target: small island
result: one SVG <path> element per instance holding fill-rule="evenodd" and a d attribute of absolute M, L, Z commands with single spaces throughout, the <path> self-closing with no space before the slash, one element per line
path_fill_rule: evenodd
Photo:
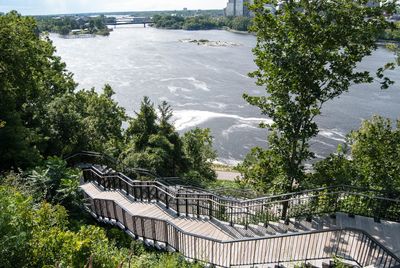
<path fill-rule="evenodd" d="M 200 46 L 219 47 L 232 47 L 241 46 L 241 44 L 227 41 L 215 41 L 204 39 L 198 39 L 200 40 L 194 39 L 181 39 L 180 42 L 185 43 L 192 43 L 196 44 Z"/>

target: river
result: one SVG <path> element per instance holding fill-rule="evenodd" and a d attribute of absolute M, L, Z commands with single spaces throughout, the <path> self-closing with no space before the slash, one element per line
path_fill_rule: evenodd
<path fill-rule="evenodd" d="M 256 69 L 251 50 L 257 42 L 254 36 L 216 30 L 206 31 L 163 30 L 151 28 L 120 26 L 107 37 L 102 37 L 79 39 L 64 39 L 54 35 L 50 36 L 57 49 L 57 53 L 67 65 L 67 69 L 74 74 L 75 81 L 79 83 L 79 88 L 88 88 L 95 87 L 98 92 L 106 82 L 116 91 L 115 99 L 132 116 L 138 109 L 143 96 L 148 96 L 157 104 L 165 100 L 174 108 L 174 123 L 180 134 L 194 127 L 211 128 L 214 139 L 214 146 L 218 153 L 220 161 L 229 164 L 234 164 L 242 160 L 253 146 L 266 146 L 267 131 L 258 127 L 258 122 L 269 120 L 261 115 L 258 109 L 247 104 L 241 96 L 245 92 L 255 95 L 263 94 L 265 90 L 255 85 L 254 80 L 246 75 Z M 377 114 L 397 120 L 400 113 L 400 78 L 398 69 L 386 73 L 398 83 L 390 89 L 385 91 L 380 90 L 378 83 L 354 86 L 350 91 L 339 98 L 326 104 L 321 115 L 317 120 L 321 133 L 311 142 L 313 151 L 321 158 L 335 151 L 338 144 L 344 141 L 346 134 L 350 131 L 359 128 L 361 121 Z M 381 47 L 371 56 L 367 58 L 360 64 L 359 69 L 373 71 L 379 66 L 394 59 L 393 54 Z M 194 43 L 182 43 L 182 39 L 204 39 L 237 43 L 241 46 L 227 47 L 216 47 L 200 46 Z"/>

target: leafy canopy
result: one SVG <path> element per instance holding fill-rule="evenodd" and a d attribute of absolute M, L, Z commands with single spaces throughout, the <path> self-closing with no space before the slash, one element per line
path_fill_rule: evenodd
<path fill-rule="evenodd" d="M 369 72 L 356 70 L 356 66 L 364 57 L 370 55 L 376 48 L 376 38 L 379 32 L 387 28 L 388 24 L 384 16 L 384 11 L 391 12 L 394 3 L 390 1 L 379 7 L 369 7 L 366 0 L 351 1 L 347 0 L 337 0 L 333 1 L 315 0 L 284 1 L 281 8 L 274 14 L 264 7 L 265 3 L 277 6 L 278 1 L 256 0 L 252 8 L 256 15 L 254 21 L 253 31 L 257 34 L 257 44 L 254 50 L 255 59 L 258 69 L 250 75 L 257 79 L 257 84 L 266 88 L 266 96 L 252 96 L 245 94 L 244 98 L 252 105 L 259 107 L 262 113 L 273 120 L 272 125 L 261 125 L 270 129 L 268 154 L 252 153 L 249 158 L 261 156 L 263 161 L 274 163 L 276 171 L 265 174 L 259 179 L 272 182 L 277 173 L 282 182 L 275 184 L 280 186 L 279 192 L 292 191 L 296 181 L 301 184 L 304 174 L 304 162 L 314 157 L 309 147 L 309 140 L 317 135 L 318 129 L 315 119 L 321 112 L 323 104 L 347 91 L 352 84 L 371 83 L 374 78 Z M 392 82 L 383 76 L 383 68 L 378 70 L 378 76 L 383 79 L 381 86 L 386 89 Z"/>
<path fill-rule="evenodd" d="M 315 164 L 315 174 L 311 177 L 311 182 L 318 185 L 345 184 L 384 192 L 386 197 L 393 198 L 398 198 L 400 191 L 400 121 L 396 121 L 396 127 L 391 120 L 375 115 L 372 119 L 364 121 L 359 130 L 351 132 L 348 136 L 348 140 L 346 146 L 351 150 L 339 150 L 337 154 L 332 155 L 325 159 Z"/>

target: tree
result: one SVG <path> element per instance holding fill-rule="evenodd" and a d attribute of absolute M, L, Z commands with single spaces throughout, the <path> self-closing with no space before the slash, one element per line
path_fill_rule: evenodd
<path fill-rule="evenodd" d="M 248 31 L 251 26 L 252 22 L 252 20 L 251 18 L 243 17 L 234 17 L 232 20 L 231 24 L 231 28 L 235 30 L 242 31 Z"/>
<path fill-rule="evenodd" d="M 41 38 L 38 33 L 36 24 L 33 18 L 23 17 L 14 11 L 0 17 L 0 118 L 8 123 L 0 129 L 0 170 L 13 166 L 22 168 L 33 165 L 40 160 L 40 146 L 43 130 L 47 127 L 40 124 L 42 115 L 46 114 L 45 108 L 46 104 L 56 97 L 74 90 L 76 85 L 72 79 L 72 75 L 65 70 L 65 65 L 55 53 L 55 49 L 48 38 Z"/>
<path fill-rule="evenodd" d="M 144 149 L 148 144 L 149 138 L 150 136 L 158 133 L 158 127 L 156 122 L 157 118 L 157 115 L 155 110 L 154 105 L 146 95 L 141 102 L 140 112 L 136 113 L 136 118 L 130 120 L 129 125 L 126 131 L 126 140 L 127 142 L 131 141 L 133 146 L 134 146 L 135 150 L 140 151 Z"/>
<path fill-rule="evenodd" d="M 366 56 L 370 55 L 376 48 L 376 36 L 389 25 L 383 15 L 385 10 L 390 12 L 394 5 L 386 3 L 381 7 L 368 7 L 366 0 L 350 1 L 346 0 L 328 1 L 322 0 L 310 1 L 306 0 L 292 1 L 285 1 L 281 9 L 273 15 L 263 5 L 268 4 L 277 5 L 278 1 L 256 0 L 251 9 L 256 13 L 253 30 L 257 35 L 257 44 L 254 50 L 255 59 L 258 69 L 250 75 L 257 79 L 257 84 L 266 88 L 266 96 L 250 96 L 245 93 L 244 98 L 252 105 L 259 107 L 262 113 L 272 119 L 273 123 L 269 125 L 263 124 L 261 126 L 269 129 L 268 145 L 267 153 L 258 154 L 262 162 L 271 162 L 270 167 L 277 170 L 271 174 L 279 174 L 280 186 L 278 192 L 292 192 L 297 185 L 302 186 L 304 175 L 304 162 L 314 157 L 309 147 L 309 140 L 317 135 L 318 129 L 315 119 L 321 112 L 321 107 L 327 102 L 347 91 L 352 84 L 369 83 L 374 79 L 369 72 L 356 71 L 356 66 Z M 392 82 L 386 78 L 382 82 L 382 87 L 386 88 Z M 378 70 L 378 77 L 383 78 L 383 68 Z M 252 168 L 253 162 L 244 168 Z"/>
<path fill-rule="evenodd" d="M 370 120 L 364 121 L 360 129 L 352 132 L 349 136 L 349 141 L 351 148 L 352 165 L 356 168 L 359 175 L 359 179 L 354 181 L 357 185 L 385 192 L 385 196 L 392 198 L 398 198 L 400 190 L 400 120 L 394 130 L 391 120 L 376 116 Z"/>
<path fill-rule="evenodd" d="M 212 141 L 213 139 L 210 133 L 210 129 L 204 129 L 196 128 L 185 133 L 182 138 L 183 144 L 183 150 L 186 156 L 189 160 L 189 172 L 185 174 L 186 178 L 200 181 L 203 180 L 212 180 L 216 178 L 216 174 L 212 167 L 212 163 L 214 159 L 215 161 L 217 155 L 215 151 L 212 146 Z"/>
<path fill-rule="evenodd" d="M 144 168 L 163 176 L 177 176 L 186 172 L 187 161 L 182 150 L 182 142 L 174 127 L 169 121 L 172 116 L 172 109 L 165 101 L 158 107 L 160 116 L 157 115 L 154 105 L 147 96 L 143 98 L 140 110 L 137 114 L 136 118 L 131 119 L 126 134 L 126 139 L 127 147 L 121 158 L 123 159 L 123 162 L 126 166 Z"/>
<path fill-rule="evenodd" d="M 365 120 L 359 130 L 353 131 L 349 134 L 347 143 L 344 147 L 349 147 L 349 150 L 342 150 L 340 145 L 338 152 L 314 164 L 315 173 L 312 175 L 310 180 L 311 184 L 319 186 L 342 185 L 350 185 L 384 192 L 386 197 L 397 198 L 400 192 L 400 123 L 397 121 L 397 127 L 393 129 L 393 123 L 388 119 L 379 116 L 375 116 L 370 120 Z"/>
<path fill-rule="evenodd" d="M 114 156 L 120 155 L 123 145 L 122 124 L 128 119 L 124 108 L 120 107 L 112 98 L 115 93 L 109 84 L 105 84 L 102 94 L 98 94 L 92 89 L 89 91 L 78 91 L 77 96 L 78 105 L 83 108 L 80 112 L 83 118 L 82 123 L 84 127 L 83 135 L 88 145 L 80 144 L 81 151 L 83 149 L 93 150 L 107 153 Z"/>
<path fill-rule="evenodd" d="M 314 164 L 314 168 L 315 172 L 309 176 L 310 185 L 316 186 L 347 185 L 357 187 L 362 191 L 365 190 L 369 194 L 373 191 L 379 191 L 374 195 L 380 195 L 386 198 L 397 199 L 400 195 L 400 122 L 395 126 L 390 120 L 375 115 L 372 119 L 364 121 L 359 130 L 351 132 L 348 136 L 347 143 L 344 147 L 340 146 L 338 152 L 329 156 L 329 157 Z M 361 196 L 357 197 L 347 198 L 342 202 L 344 206 L 362 205 L 364 209 L 364 213 L 372 213 L 373 216 L 379 218 L 379 215 L 391 215 L 398 210 L 393 204 L 382 199 L 373 200 Z M 350 150 L 342 149 L 348 146 Z"/>
<path fill-rule="evenodd" d="M 314 173 L 308 177 L 308 188 L 312 188 L 318 186 L 326 187 L 331 186 L 346 185 L 363 186 L 359 184 L 359 175 L 356 168 L 351 160 L 349 156 L 349 150 L 347 145 L 339 145 L 336 153 L 330 155 L 326 158 L 322 160 L 317 162 L 313 165 Z"/>

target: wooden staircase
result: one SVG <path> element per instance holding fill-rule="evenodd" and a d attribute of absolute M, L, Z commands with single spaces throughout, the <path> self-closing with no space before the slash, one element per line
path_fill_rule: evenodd
<path fill-rule="evenodd" d="M 200 261 L 221 267 L 290 267 L 295 263 L 311 263 L 321 267 L 324 260 L 330 260 L 335 256 L 340 256 L 355 266 L 394 267 L 400 266 L 400 259 L 393 254 L 368 234 L 359 230 L 348 228 L 339 228 L 333 224 L 335 220 L 328 217 L 315 218 L 312 222 L 293 219 L 287 225 L 283 222 L 270 222 L 267 226 L 250 224 L 245 227 L 235 226 L 213 219 L 182 216 L 177 216 L 175 211 L 166 208 L 164 204 L 154 202 L 144 202 L 134 201 L 130 195 L 118 190 L 107 190 L 95 182 L 87 182 L 80 186 L 85 195 L 89 211 L 100 220 L 108 223 L 115 224 L 136 238 L 144 240 L 148 244 L 165 250 L 178 251 L 189 259 Z"/>

